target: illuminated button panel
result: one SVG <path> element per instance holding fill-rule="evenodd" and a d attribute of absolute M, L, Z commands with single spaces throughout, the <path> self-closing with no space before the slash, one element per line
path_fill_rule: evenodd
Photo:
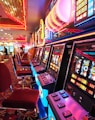
<path fill-rule="evenodd" d="M 95 87 L 94 80 L 90 80 L 86 78 L 85 79 L 81 77 L 76 74 L 72 73 L 70 81 L 72 83 L 82 90 L 87 94 L 94 98 L 95 98 L 95 94 L 94 91 Z M 89 76 L 90 76 L 90 75 L 89 74 Z M 91 76 L 92 76 L 92 75 L 91 74 Z"/>
<path fill-rule="evenodd" d="M 71 96 L 64 90 L 60 90 L 60 91 L 52 93 L 53 94 L 49 94 L 47 98 L 49 103 L 51 107 L 53 112 L 54 112 L 55 116 L 56 119 L 65 120 L 82 120 L 83 117 L 87 115 L 87 111 L 84 110 Z"/>

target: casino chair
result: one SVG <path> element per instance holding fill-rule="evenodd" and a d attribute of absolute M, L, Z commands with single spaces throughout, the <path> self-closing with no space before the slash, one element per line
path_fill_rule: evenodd
<path fill-rule="evenodd" d="M 28 66 L 23 66 L 20 64 L 18 62 L 17 58 L 14 58 L 14 64 L 17 76 L 27 75 L 31 75 L 32 73 L 31 68 Z"/>
<path fill-rule="evenodd" d="M 34 111 L 36 110 L 37 112 L 37 105 L 39 97 L 39 91 L 35 89 L 27 88 L 18 88 L 12 89 L 12 83 L 11 76 L 9 70 L 5 64 L 4 63 L 0 63 L 0 92 L 3 93 L 1 92 L 6 92 L 8 88 L 11 92 L 9 95 L 10 96 L 5 97 L 2 102 L 2 107 L 15 108 L 20 109 L 18 108 L 26 109 Z"/>

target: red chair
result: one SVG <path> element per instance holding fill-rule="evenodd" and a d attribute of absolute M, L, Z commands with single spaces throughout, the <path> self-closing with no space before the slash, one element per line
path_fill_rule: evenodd
<path fill-rule="evenodd" d="M 37 108 L 37 105 L 39 97 L 39 91 L 34 89 L 28 88 L 23 88 L 25 89 L 19 88 L 18 89 L 12 90 L 10 91 L 12 91 L 10 95 L 5 99 L 3 100 L 2 105 L 4 107 L 17 108 L 21 108 L 35 110 L 33 109 Z M 11 76 L 8 68 L 7 67 L 4 63 L 0 63 L 0 92 L 4 92 L 8 89 L 13 87 L 10 87 L 12 82 L 11 80 Z"/>

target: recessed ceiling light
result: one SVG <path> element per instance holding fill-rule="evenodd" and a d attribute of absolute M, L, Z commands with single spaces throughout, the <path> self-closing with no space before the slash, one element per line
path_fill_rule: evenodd
<path fill-rule="evenodd" d="M 0 29 L 0 31 L 3 31 L 3 29 Z"/>

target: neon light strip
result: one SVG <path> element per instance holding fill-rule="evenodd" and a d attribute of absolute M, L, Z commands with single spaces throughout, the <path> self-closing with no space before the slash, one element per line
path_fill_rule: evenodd
<path fill-rule="evenodd" d="M 54 30 L 50 27 L 48 23 L 47 18 L 45 20 L 46 29 L 47 27 L 50 31 L 54 32 L 56 30 Z"/>
<path fill-rule="evenodd" d="M 24 21 L 25 31 L 26 29 L 26 0 L 23 0 L 23 5 L 24 17 Z"/>
<path fill-rule="evenodd" d="M 49 13 L 47 20 L 50 27 L 56 31 L 57 29 L 57 27 L 53 24 L 52 23 L 50 14 Z"/>
<path fill-rule="evenodd" d="M 17 25 L 5 24 L 0 24 L 0 28 L 8 28 L 12 29 L 10 28 L 17 29 L 25 29 L 25 26 L 21 25 Z"/>
<path fill-rule="evenodd" d="M 61 40 L 56 42 L 50 43 L 49 44 L 49 45 L 52 44 L 64 42 L 77 39 L 89 36 L 94 35 L 95 35 L 95 32 L 91 32 L 93 33 L 89 33 L 82 35 L 77 36 L 64 39 Z M 47 43 L 47 45 L 48 45 L 48 44 Z"/>
<path fill-rule="evenodd" d="M 57 15 L 55 7 L 55 5 L 52 9 L 51 14 L 51 18 L 54 23 L 58 26 L 61 26 L 62 24 L 62 22 L 59 22 L 56 18 L 55 13 Z"/>

